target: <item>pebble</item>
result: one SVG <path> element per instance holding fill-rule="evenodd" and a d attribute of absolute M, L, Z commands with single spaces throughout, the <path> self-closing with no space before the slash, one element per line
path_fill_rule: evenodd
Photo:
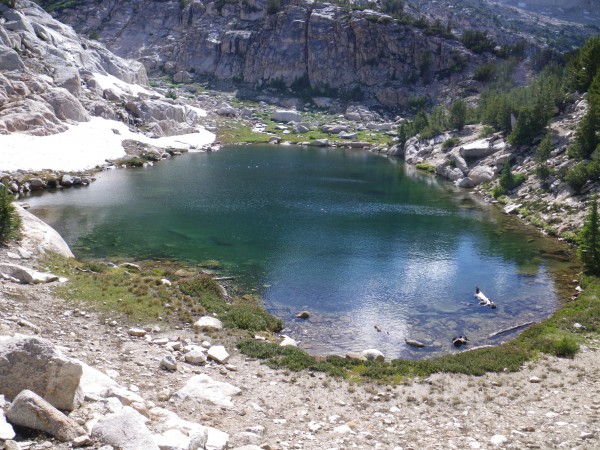
<path fill-rule="evenodd" d="M 493 446 L 497 447 L 501 446 L 507 442 L 508 440 L 507 436 L 497 434 L 491 437 L 490 442 Z"/>
<path fill-rule="evenodd" d="M 532 376 L 534 377 L 530 377 L 529 380 L 530 383 L 541 383 L 542 379 L 536 376 Z"/>
<path fill-rule="evenodd" d="M 137 337 L 144 337 L 147 333 L 147 331 L 141 328 L 130 328 L 127 332 L 130 336 Z"/>

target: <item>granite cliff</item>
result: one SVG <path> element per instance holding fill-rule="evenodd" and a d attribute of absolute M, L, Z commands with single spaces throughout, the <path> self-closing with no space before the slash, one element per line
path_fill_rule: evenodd
<path fill-rule="evenodd" d="M 72 25 L 79 33 L 97 38 L 118 55 L 142 62 L 151 76 L 171 75 L 176 82 L 206 80 L 259 90 L 269 87 L 284 88 L 311 96 L 339 96 L 343 98 L 373 100 L 386 107 L 402 109 L 411 97 L 426 95 L 432 98 L 456 97 L 469 92 L 469 74 L 478 65 L 495 57 L 491 54 L 476 54 L 464 47 L 459 38 L 465 29 L 483 30 L 490 35 L 500 48 L 507 48 L 522 40 L 527 46 L 565 49 L 583 41 L 593 30 L 577 24 L 541 16 L 508 6 L 468 0 L 444 3 L 442 8 L 438 2 L 408 3 L 400 20 L 374 9 L 385 10 L 376 3 L 369 4 L 370 10 L 356 4 L 340 6 L 334 4 L 284 1 L 276 11 L 265 0 L 229 1 L 139 1 L 105 0 L 99 2 L 86 0 L 56 13 L 60 20 Z M 421 16 L 425 22 L 415 22 Z"/>
<path fill-rule="evenodd" d="M 470 63 L 482 59 L 463 47 L 459 41 L 429 34 L 410 25 L 401 24 L 388 15 L 371 10 L 352 10 L 329 4 L 288 3 L 276 14 L 268 14 L 265 0 L 253 0 L 237 3 L 221 3 L 197 1 L 185 3 L 171 1 L 127 2 L 109 0 L 100 2 L 84 2 L 75 8 L 62 11 L 57 17 L 76 28 L 81 34 L 96 36 L 118 55 L 142 61 L 151 75 L 171 74 L 177 82 L 197 78 L 236 82 L 257 89 L 272 86 L 289 86 L 328 94 L 332 92 L 350 97 L 376 98 L 383 105 L 393 107 L 405 105 L 408 99 L 434 80 L 456 83 L 455 75 L 467 69 Z M 440 89 L 443 83 L 435 83 L 433 91 Z"/>
<path fill-rule="evenodd" d="M 80 37 L 72 28 L 54 19 L 37 5 L 27 1 L 19 1 L 15 10 L 0 3 L 0 134 L 22 133 L 37 136 L 47 136 L 65 131 L 72 125 L 89 121 L 93 117 L 124 122 L 137 132 L 141 129 L 153 137 L 190 133 L 196 130 L 201 113 L 193 108 L 147 89 L 148 79 L 144 66 L 139 62 L 122 58 L 115 55 L 99 42 Z"/>

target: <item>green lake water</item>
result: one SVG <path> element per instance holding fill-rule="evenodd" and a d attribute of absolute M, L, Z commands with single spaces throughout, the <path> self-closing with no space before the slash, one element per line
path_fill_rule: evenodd
<path fill-rule="evenodd" d="M 102 173 L 90 187 L 64 190 L 27 197 L 32 212 L 58 229 L 78 257 L 170 258 L 196 262 L 217 260 L 224 275 L 235 275 L 238 286 L 258 293 L 264 298 L 267 309 L 284 320 L 288 334 L 313 353 L 339 353 L 375 348 L 392 357 L 418 357 L 437 352 L 456 351 L 449 342 L 454 335 L 468 334 L 472 346 L 499 342 L 488 338 L 489 334 L 506 327 L 547 317 L 572 288 L 573 266 L 563 261 L 568 250 L 470 194 L 430 175 L 420 173 L 396 159 L 381 157 L 364 151 L 273 146 L 227 147 L 218 152 L 187 154 L 145 169 L 114 170 Z M 478 305 L 473 295 L 476 285 L 499 306 L 494 310 Z M 403 338 L 415 339 L 435 345 L 427 349 L 415 349 L 404 344 Z M 294 313 L 307 309 L 312 315 L 306 322 L 294 318 Z"/>

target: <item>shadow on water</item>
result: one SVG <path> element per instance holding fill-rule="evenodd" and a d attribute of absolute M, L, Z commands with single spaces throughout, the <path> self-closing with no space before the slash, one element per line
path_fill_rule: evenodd
<path fill-rule="evenodd" d="M 453 335 L 467 334 L 473 346 L 499 342 L 488 335 L 521 322 L 539 321 L 551 313 L 572 288 L 574 267 L 569 248 L 545 237 L 472 194 L 398 161 L 355 150 L 257 146 L 228 148 L 210 154 L 188 154 L 146 169 L 119 170 L 101 174 L 91 187 L 29 198 L 33 211 L 57 229 L 80 257 L 177 259 L 191 262 L 216 261 L 224 274 L 234 274 L 241 288 L 262 295 L 269 311 L 284 319 L 288 332 L 314 353 L 341 353 L 375 347 L 392 357 L 416 357 L 455 350 L 450 341 Z M 477 285 L 499 306 L 494 310 L 479 305 L 473 294 Z M 432 344 L 425 349 L 415 349 L 404 344 L 405 337 Z M 311 318 L 298 322 L 293 315 L 300 310 L 310 310 Z"/>

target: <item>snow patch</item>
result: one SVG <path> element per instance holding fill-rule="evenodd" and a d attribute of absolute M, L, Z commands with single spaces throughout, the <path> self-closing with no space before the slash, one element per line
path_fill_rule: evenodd
<path fill-rule="evenodd" d="M 129 84 L 119 79 L 112 75 L 106 75 L 98 73 L 94 73 L 94 78 L 103 90 L 110 89 L 118 93 L 137 96 L 141 93 L 151 96 L 159 96 L 161 95 L 144 87 L 136 84 Z"/>
<path fill-rule="evenodd" d="M 0 135 L 0 170 L 7 171 L 15 171 L 20 169 L 32 171 L 47 169 L 52 170 L 75 171 L 88 169 L 105 163 L 107 159 L 114 159 L 126 156 L 122 144 L 123 140 L 129 139 L 148 144 L 161 148 L 188 149 L 197 149 L 214 141 L 215 135 L 202 128 L 196 133 L 153 139 L 138 133 L 131 132 L 127 126 L 121 122 L 108 120 L 94 116 L 89 122 L 83 122 L 71 127 L 65 132 L 47 136 L 33 136 L 21 134 Z"/>

